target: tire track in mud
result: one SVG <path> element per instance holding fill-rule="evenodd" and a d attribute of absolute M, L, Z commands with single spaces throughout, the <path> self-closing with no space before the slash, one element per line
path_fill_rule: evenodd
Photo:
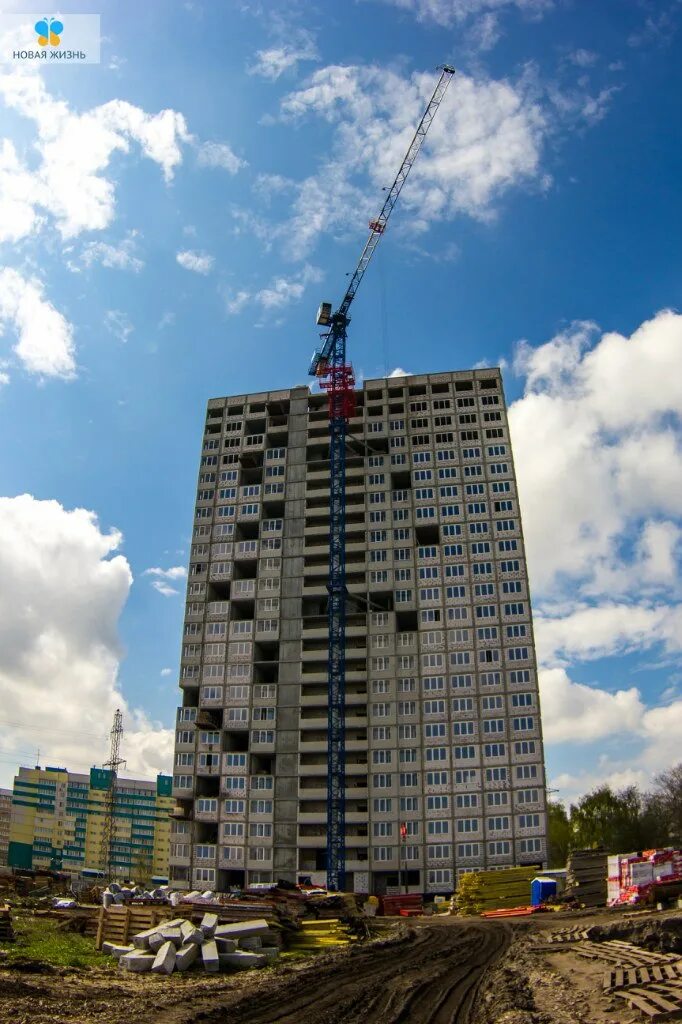
<path fill-rule="evenodd" d="M 509 946 L 512 934 L 509 926 L 499 923 L 491 925 L 478 922 L 459 928 L 422 926 L 411 931 L 399 942 L 355 948 L 347 959 L 326 965 L 314 965 L 290 978 L 274 980 L 260 991 L 195 1019 L 211 1024 L 379 1024 L 469 1024 L 479 988 L 487 970 Z"/>

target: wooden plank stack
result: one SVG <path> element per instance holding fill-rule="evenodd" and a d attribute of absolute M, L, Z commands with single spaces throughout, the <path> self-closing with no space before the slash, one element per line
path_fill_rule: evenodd
<path fill-rule="evenodd" d="M 530 887 L 532 880 L 537 874 L 537 867 L 518 867 L 495 871 L 473 872 L 465 875 L 459 880 L 455 901 L 456 912 L 460 915 L 480 914 L 487 911 L 525 907 L 530 904 Z"/>
<path fill-rule="evenodd" d="M 602 906 L 606 904 L 607 896 L 607 854 L 603 848 L 590 849 L 574 851 L 569 855 L 567 867 L 567 883 L 563 895 L 563 900 L 577 900 L 581 906 L 588 907 Z"/>

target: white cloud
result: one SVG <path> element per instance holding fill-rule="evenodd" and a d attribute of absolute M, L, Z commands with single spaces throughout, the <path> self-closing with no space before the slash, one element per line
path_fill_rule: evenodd
<path fill-rule="evenodd" d="M 594 65 L 599 59 L 596 53 L 583 48 L 579 48 L 569 54 L 569 60 L 578 67 L 585 68 Z"/>
<path fill-rule="evenodd" d="M 199 145 L 197 161 L 200 166 L 217 168 L 221 168 L 234 175 L 242 168 L 246 167 L 247 163 L 236 155 L 228 145 L 224 143 L 209 142 Z"/>
<path fill-rule="evenodd" d="M 431 22 L 447 28 L 488 11 L 501 11 L 505 9 L 514 8 L 527 15 L 538 16 L 553 6 L 553 0 L 383 0 L 383 2 L 414 14 L 419 21 Z"/>
<path fill-rule="evenodd" d="M 36 211 L 35 204 L 38 196 L 42 194 L 33 174 L 22 165 L 18 157 L 13 143 L 6 138 L 0 141 L 0 242 L 16 242 L 37 230 L 43 220 Z"/>
<path fill-rule="evenodd" d="M 617 737 L 628 752 L 601 765 L 598 776 L 591 770 L 553 780 L 574 797 L 599 781 L 649 783 L 652 773 L 678 761 L 682 734 L 682 704 L 674 688 L 659 699 L 669 703 L 651 707 L 652 694 L 623 684 L 613 692 L 571 681 L 570 664 L 645 653 L 676 661 L 682 649 L 682 589 L 679 584 L 682 520 L 682 315 L 665 311 L 639 326 L 629 338 L 613 332 L 600 335 L 597 325 L 580 321 L 535 350 L 523 342 L 518 348 L 514 369 L 525 378 L 524 395 L 510 406 L 509 417 L 534 605 L 545 737 L 549 743 L 587 743 Z"/>
<path fill-rule="evenodd" d="M 74 112 L 64 100 L 57 100 L 48 92 L 42 75 L 30 71 L 13 69 L 0 72 L 0 96 L 7 106 L 35 123 L 37 135 L 35 147 L 39 157 L 38 167 L 30 174 L 18 161 L 14 152 L 6 147 L 0 160 L 0 175 L 9 227 L 6 232 L 22 237 L 37 229 L 43 218 L 36 213 L 36 207 L 53 218 L 63 238 L 71 238 L 86 230 L 101 230 L 112 222 L 115 206 L 115 184 L 105 174 L 115 153 L 130 153 L 131 143 L 137 143 L 142 154 L 159 165 L 167 183 L 172 179 L 175 168 L 182 160 L 182 145 L 191 141 L 184 117 L 171 109 L 152 115 L 123 100 L 114 100 L 81 113 Z"/>
<path fill-rule="evenodd" d="M 44 296 L 42 283 L 35 278 L 28 280 L 11 268 L 0 268 L 0 335 L 10 328 L 17 337 L 13 350 L 27 371 L 37 375 L 67 379 L 75 375 L 74 343 L 72 325 Z"/>
<path fill-rule="evenodd" d="M 103 320 L 104 325 L 117 340 L 122 343 L 126 343 L 134 328 L 132 324 L 124 313 L 119 310 L 107 310 L 104 315 Z"/>
<path fill-rule="evenodd" d="M 128 704 L 118 688 L 117 673 L 122 651 L 118 634 L 118 620 L 127 599 L 132 579 L 127 559 L 119 553 L 122 539 L 118 530 L 102 531 L 94 513 L 83 509 L 67 510 L 55 501 L 40 501 L 28 494 L 13 498 L 0 498 L 0 574 L 4 582 L 0 592 L 0 686 L 3 696 L 0 729 L 3 750 L 8 757 L 39 745 L 44 761 L 80 768 L 105 761 L 108 751 L 108 736 L 114 710 L 120 707 L 124 714 L 124 755 L 129 773 L 153 774 L 172 767 L 173 729 L 165 729 Z"/>
<path fill-rule="evenodd" d="M 639 692 L 635 687 L 610 693 L 596 687 L 573 682 L 563 668 L 541 670 L 539 677 L 542 708 L 542 722 L 545 741 L 549 743 L 586 743 L 623 733 L 636 732 L 640 726 L 644 708 Z"/>
<path fill-rule="evenodd" d="M 276 231 L 295 257 L 300 257 L 326 232 L 339 232 L 376 212 L 377 195 L 385 184 L 393 180 L 434 86 L 434 74 L 415 73 L 407 77 L 384 67 L 328 66 L 313 73 L 305 87 L 287 95 L 280 106 L 282 119 L 296 121 L 313 114 L 334 126 L 334 156 L 318 173 L 301 182 L 292 205 L 292 217 Z M 498 196 L 516 185 L 541 181 L 540 154 L 548 128 L 544 112 L 536 98 L 537 89 L 529 76 L 516 81 L 475 80 L 464 75 L 455 75 L 401 197 L 403 220 L 413 232 L 426 229 L 431 222 L 446 220 L 463 213 L 481 220 L 492 217 Z M 371 198 L 364 182 L 369 179 Z"/>
<path fill-rule="evenodd" d="M 193 250 L 184 250 L 176 254 L 176 262 L 185 269 L 200 274 L 207 275 L 212 269 L 214 262 L 214 258 L 209 254 Z"/>
<path fill-rule="evenodd" d="M 138 233 L 137 231 L 130 231 L 126 236 L 117 246 L 102 242 L 89 242 L 84 246 L 81 256 L 83 262 L 88 268 L 97 263 L 108 268 L 130 270 L 137 273 L 145 266 L 144 261 L 135 255 Z"/>
<path fill-rule="evenodd" d="M 279 309 L 291 302 L 296 301 L 301 298 L 307 286 L 312 283 L 319 283 L 323 277 L 323 273 L 319 268 L 305 264 L 298 275 L 288 279 L 282 276 L 275 277 L 268 286 L 256 292 L 253 299 L 266 310 L 275 308 Z"/>
<path fill-rule="evenodd" d="M 410 371 L 406 371 L 400 367 L 397 367 L 388 374 L 388 378 L 394 378 L 403 377 L 411 375 Z"/>
<path fill-rule="evenodd" d="M 257 51 L 255 62 L 247 68 L 247 72 L 252 75 L 258 75 L 270 81 L 275 81 L 284 73 L 297 67 L 300 62 L 308 62 L 320 59 L 312 33 L 300 29 L 293 32 L 294 40 Z"/>
<path fill-rule="evenodd" d="M 152 587 L 164 596 L 168 597 L 177 595 L 180 592 L 171 584 L 186 578 L 187 572 L 184 566 L 174 566 L 167 569 L 156 567 L 152 567 L 145 570 L 142 575 L 151 576 Z"/>
<path fill-rule="evenodd" d="M 169 667 L 164 667 L 166 668 L 161 669 L 160 675 L 163 677 L 167 677 L 172 675 L 173 674 L 173 670 Z"/>
<path fill-rule="evenodd" d="M 287 278 L 282 275 L 274 277 L 268 285 L 258 290 L 252 291 L 244 289 L 237 291 L 228 291 L 225 295 L 225 304 L 227 312 L 232 315 L 240 313 L 245 307 L 251 304 L 259 305 L 263 311 L 277 310 L 281 309 L 290 303 L 300 299 L 309 285 L 315 283 L 319 283 L 323 277 L 322 271 L 318 268 L 306 263 L 298 272 Z"/>
<path fill-rule="evenodd" d="M 675 551 L 682 510 L 682 431 L 678 414 L 682 406 L 682 315 L 664 311 L 642 325 L 628 338 L 616 333 L 599 334 L 594 324 L 578 323 L 535 350 L 521 344 L 515 366 L 526 378 L 524 396 L 510 406 L 509 417 L 533 590 L 541 597 L 565 591 L 583 596 L 628 591 L 636 578 L 640 586 L 655 585 Z"/>

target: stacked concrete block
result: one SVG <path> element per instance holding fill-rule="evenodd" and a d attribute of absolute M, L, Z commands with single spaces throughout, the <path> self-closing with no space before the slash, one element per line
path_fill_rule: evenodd
<path fill-rule="evenodd" d="M 131 945 L 121 946 L 104 942 L 102 950 L 119 961 L 120 968 L 134 973 L 149 972 L 160 975 L 168 975 L 176 971 L 186 971 L 194 964 L 200 964 L 207 974 L 229 969 L 240 970 L 263 967 L 274 962 L 280 953 L 273 944 L 263 948 L 263 938 L 272 938 L 272 933 L 266 921 L 258 920 L 220 925 L 216 914 L 206 913 L 199 927 L 183 919 L 166 922 L 133 936 Z"/>

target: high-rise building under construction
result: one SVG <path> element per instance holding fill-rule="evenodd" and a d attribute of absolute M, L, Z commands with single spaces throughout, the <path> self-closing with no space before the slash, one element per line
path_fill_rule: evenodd
<path fill-rule="evenodd" d="M 494 369 L 365 380 L 349 425 L 346 467 L 346 886 L 358 892 L 380 892 L 397 885 L 428 893 L 451 892 L 460 873 L 475 869 L 546 863 L 546 796 L 536 667 L 525 555 L 501 375 Z M 324 881 L 326 868 L 329 476 L 329 431 L 326 395 L 302 388 L 213 399 L 208 404 L 200 463 L 180 670 L 182 701 L 177 717 L 173 793 L 177 804 L 171 835 L 170 880 L 178 886 L 223 889 L 278 879 Z"/>

